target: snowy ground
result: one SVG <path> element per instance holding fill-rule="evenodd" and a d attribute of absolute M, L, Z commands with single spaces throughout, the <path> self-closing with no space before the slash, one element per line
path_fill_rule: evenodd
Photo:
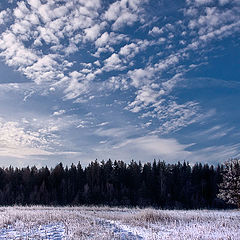
<path fill-rule="evenodd" d="M 46 239 L 51 240 L 58 240 L 97 239 L 102 240 L 115 239 L 124 240 L 128 239 L 133 240 L 156 240 L 160 239 L 181 240 L 187 239 L 202 240 L 240 240 L 240 211 L 210 211 L 206 210 L 190 211 L 142 209 L 113 208 L 105 207 L 47 207 L 0 207 L 0 240 L 6 239 L 11 240 L 15 239 L 28 240 Z"/>

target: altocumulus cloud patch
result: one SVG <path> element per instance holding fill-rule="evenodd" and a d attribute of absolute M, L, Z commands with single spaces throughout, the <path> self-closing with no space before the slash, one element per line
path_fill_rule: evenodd
<path fill-rule="evenodd" d="M 239 52 L 240 6 L 238 1 L 218 0 L 188 0 L 184 2 L 144 0 L 92 1 L 73 0 L 69 1 L 53 1 L 27 0 L 25 1 L 2 1 L 0 7 L 0 53 L 2 64 L 0 68 L 2 74 L 0 92 L 2 107 L 0 112 L 3 136 L 0 141 L 5 156 L 18 157 L 12 149 L 23 147 L 29 148 L 21 157 L 27 161 L 30 157 L 48 159 L 55 163 L 60 153 L 65 153 L 67 161 L 76 161 L 81 159 L 92 160 L 97 157 L 110 158 L 118 157 L 128 161 L 136 152 L 136 158 L 147 160 L 157 157 L 172 161 L 183 159 L 198 161 L 203 155 L 206 161 L 222 161 L 227 157 L 233 157 L 239 154 L 237 142 L 239 123 L 239 114 L 236 110 L 239 93 L 238 80 L 236 76 L 240 71 L 229 65 L 237 60 L 236 52 Z M 208 136 L 210 130 L 219 125 L 221 129 L 215 129 L 214 136 Z M 219 69 L 224 69 L 226 74 L 219 78 Z M 167 155 L 164 150 L 172 147 L 172 152 Z M 210 148 L 209 157 L 204 153 Z M 149 149 L 140 153 L 138 149 Z"/>

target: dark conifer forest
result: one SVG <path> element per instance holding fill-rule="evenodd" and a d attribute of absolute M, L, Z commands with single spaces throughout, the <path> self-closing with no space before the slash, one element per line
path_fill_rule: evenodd
<path fill-rule="evenodd" d="M 96 160 L 83 169 L 79 162 L 77 166 L 73 164 L 69 167 L 63 167 L 62 163 L 58 164 L 55 168 L 44 167 L 39 169 L 35 167 L 28 167 L 20 169 L 11 167 L 5 168 L 0 168 L 0 205 L 11 205 L 15 204 L 28 205 L 36 204 L 49 205 L 93 205 L 128 206 L 141 206 L 139 207 L 151 206 L 159 208 L 189 209 L 204 208 L 224 208 L 229 207 L 221 200 L 216 197 L 218 192 L 218 184 L 222 181 L 221 177 L 221 173 L 223 169 L 223 165 L 215 167 L 198 163 L 192 166 L 188 163 L 167 164 L 161 161 L 143 164 L 132 161 L 128 164 L 122 161 L 111 161 L 111 160 L 99 162 Z"/>

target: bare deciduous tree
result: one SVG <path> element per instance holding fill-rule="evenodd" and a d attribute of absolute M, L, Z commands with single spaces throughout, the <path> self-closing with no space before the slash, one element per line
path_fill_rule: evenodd
<path fill-rule="evenodd" d="M 232 204 L 237 205 L 239 209 L 240 207 L 240 159 L 231 159 L 225 163 L 224 170 L 222 175 L 223 179 L 222 183 L 219 184 L 219 192 L 218 197 L 223 200 L 230 204 Z"/>

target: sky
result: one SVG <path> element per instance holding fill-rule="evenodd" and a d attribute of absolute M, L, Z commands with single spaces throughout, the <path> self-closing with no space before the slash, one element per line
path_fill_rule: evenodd
<path fill-rule="evenodd" d="M 46 166 L 54 166 L 60 161 L 68 165 L 80 161 L 83 166 L 96 159 L 114 160 L 150 162 L 154 159 L 173 163 L 186 160 L 192 164 L 197 162 L 215 164 L 240 156 L 240 107 L 240 0 L 116 0 L 1 0 L 0 5 L 0 166 Z"/>

